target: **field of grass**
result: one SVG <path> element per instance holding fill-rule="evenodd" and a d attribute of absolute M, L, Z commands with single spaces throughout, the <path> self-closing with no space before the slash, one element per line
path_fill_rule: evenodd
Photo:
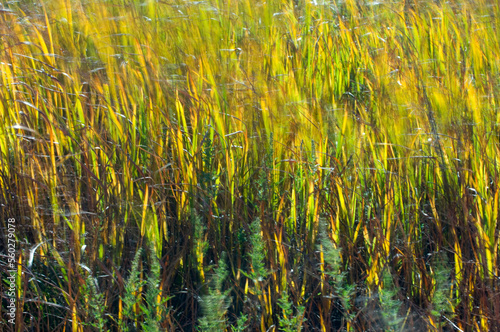
<path fill-rule="evenodd" d="M 500 327 L 499 231 L 500 127 L 500 6 L 497 0 L 314 1 L 288 0 L 253 1 L 249 0 L 11 0 L 0 6 L 0 196 L 2 331 L 499 331 Z M 16 254 L 15 324 L 7 322 L 7 242 L 10 217 L 15 219 Z"/>

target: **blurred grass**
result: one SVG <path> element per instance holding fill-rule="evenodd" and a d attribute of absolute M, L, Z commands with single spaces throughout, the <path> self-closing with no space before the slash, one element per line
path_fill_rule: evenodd
<path fill-rule="evenodd" d="M 423 330 L 500 330 L 500 303 L 498 278 L 500 41 L 498 32 L 500 8 L 496 1 L 398 1 L 392 2 L 342 1 L 268 1 L 42 0 L 4 3 L 0 10 L 0 116 L 0 170 L 2 230 L 5 235 L 7 217 L 17 219 L 20 270 L 16 329 L 82 330 L 87 314 L 85 279 L 95 277 L 102 292 L 107 328 L 116 329 L 123 320 L 123 297 L 134 253 L 151 241 L 161 265 L 160 293 L 171 309 L 158 325 L 167 330 L 193 330 L 203 315 L 198 300 L 211 292 L 206 277 L 223 256 L 228 275 L 217 290 L 232 297 L 222 326 L 233 326 L 245 314 L 247 330 L 277 330 L 280 322 L 295 320 L 307 331 L 390 329 L 389 316 L 403 328 Z M 137 293 L 133 325 L 138 329 L 147 317 L 141 310 L 141 288 Z M 379 300 L 389 296 L 397 311 Z M 320 231 L 320 220 L 326 220 L 325 236 Z M 337 282 L 332 271 L 342 274 L 342 282 Z"/>

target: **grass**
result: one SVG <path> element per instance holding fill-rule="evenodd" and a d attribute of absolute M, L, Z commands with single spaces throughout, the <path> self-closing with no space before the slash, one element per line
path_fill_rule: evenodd
<path fill-rule="evenodd" d="M 16 300 L 18 307 L 15 327 L 2 322 L 2 330 L 82 331 L 89 327 L 99 330 L 180 330 L 215 329 L 259 331 L 404 329 L 423 330 L 496 330 L 500 328 L 498 265 L 500 118 L 500 41 L 498 32 L 500 7 L 496 1 L 396 1 L 392 2 L 344 1 L 243 1 L 34 0 L 5 2 L 0 9 L 0 119 L 0 221 L 3 234 L 7 234 L 7 218 L 16 218 L 18 276 Z M 218 312 L 203 309 L 208 300 L 218 301 Z M 7 248 L 6 236 L 2 236 L 0 247 Z"/>

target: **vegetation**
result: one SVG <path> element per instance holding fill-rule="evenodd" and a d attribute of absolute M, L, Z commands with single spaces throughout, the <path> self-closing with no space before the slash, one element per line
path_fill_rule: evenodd
<path fill-rule="evenodd" d="M 498 1 L 401 0 L 377 2 L 361 0 L 330 1 L 170 0 L 31 0 L 4 2 L 0 10 L 0 187 L 1 255 L 7 253 L 7 218 L 16 219 L 18 276 L 16 283 L 16 325 L 7 322 L 3 305 L 1 331 L 196 331 L 237 331 L 500 330 L 499 236 L 500 76 L 500 6 Z M 6 259 L 1 258 L 1 295 L 8 286 Z"/>

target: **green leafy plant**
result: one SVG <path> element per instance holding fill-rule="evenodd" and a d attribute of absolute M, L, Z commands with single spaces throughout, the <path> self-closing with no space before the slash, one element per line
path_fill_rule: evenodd
<path fill-rule="evenodd" d="M 287 293 L 283 292 L 281 297 L 278 301 L 278 305 L 282 310 L 282 315 L 279 320 L 279 325 L 282 331 L 287 332 L 296 332 L 302 330 L 302 325 L 304 318 L 305 306 L 298 306 L 294 311 L 294 306 Z"/>
<path fill-rule="evenodd" d="M 379 297 L 381 309 L 382 316 L 387 327 L 391 331 L 398 331 L 403 321 L 404 317 L 401 316 L 399 312 L 401 307 L 401 301 L 397 297 L 399 292 L 395 285 L 391 274 L 388 269 L 384 269 L 382 277 L 382 286 L 379 290 Z"/>
<path fill-rule="evenodd" d="M 347 322 L 351 323 L 355 315 L 352 310 L 353 306 L 352 304 L 355 294 L 355 286 L 348 284 L 346 271 L 343 270 L 342 265 L 341 249 L 336 246 L 329 238 L 326 232 L 326 227 L 325 220 L 321 217 L 319 224 L 319 250 L 323 253 L 324 261 L 326 265 L 325 270 L 325 275 L 329 276 L 330 280 L 333 284 L 334 296 L 338 298 L 342 304 L 344 316 Z"/>
<path fill-rule="evenodd" d="M 161 289 L 159 288 L 160 276 L 160 266 L 152 243 L 149 244 L 149 251 L 151 264 L 147 280 L 143 280 L 141 277 L 142 272 L 140 268 L 140 263 L 142 259 L 143 251 L 141 247 L 136 253 L 131 268 L 129 276 L 125 283 L 125 292 L 122 298 L 123 304 L 123 317 L 119 322 L 120 330 L 125 331 L 137 329 L 139 324 L 143 331 L 147 331 L 151 332 L 160 330 L 160 325 L 162 321 L 168 313 L 168 309 L 165 304 L 172 298 L 171 296 L 161 297 Z M 146 291 L 143 297 L 143 288 L 146 287 Z M 140 317 L 142 322 L 138 323 Z"/>
<path fill-rule="evenodd" d="M 100 292 L 98 288 L 97 279 L 93 278 L 90 274 L 86 279 L 85 296 L 88 302 L 87 316 L 87 320 L 83 324 L 84 326 L 92 328 L 94 330 L 101 332 L 109 331 L 106 327 L 106 318 L 105 320 L 106 308 L 104 294 Z"/>
<path fill-rule="evenodd" d="M 265 267 L 266 251 L 265 244 L 262 238 L 260 230 L 260 219 L 257 218 L 255 221 L 250 224 L 250 239 L 251 249 L 248 254 L 249 262 L 251 266 L 251 271 L 247 273 L 243 272 L 245 275 L 256 283 L 262 282 L 269 274 L 269 270 Z"/>
<path fill-rule="evenodd" d="M 140 306 L 140 308 L 145 317 L 142 326 L 143 331 L 148 332 L 155 332 L 160 330 L 160 324 L 168 313 L 168 309 L 165 304 L 173 297 L 170 296 L 162 297 L 160 285 L 160 267 L 154 246 L 151 242 L 149 250 L 151 263 L 148 277 L 145 285 L 147 288 L 145 296 L 145 303 Z"/>
<path fill-rule="evenodd" d="M 431 299 L 432 299 L 432 309 L 431 313 L 438 322 L 438 326 L 442 327 L 450 321 L 450 318 L 453 318 L 454 308 L 452 293 L 452 283 L 450 279 L 451 270 L 448 266 L 448 264 L 445 254 L 438 254 L 433 270 L 435 284 Z"/>
<path fill-rule="evenodd" d="M 231 326 L 233 332 L 242 332 L 246 331 L 247 327 L 248 316 L 245 314 L 243 314 L 237 318 L 237 320 L 236 324 Z"/>
<path fill-rule="evenodd" d="M 230 289 L 224 291 L 224 282 L 228 276 L 229 272 L 225 260 L 225 252 L 219 260 L 219 266 L 216 268 L 208 287 L 208 293 L 202 297 L 200 302 L 203 316 L 199 321 L 199 330 L 205 332 L 215 332 L 224 331 L 226 327 L 226 320 L 225 316 L 230 303 L 229 292 L 230 294 Z"/>
<path fill-rule="evenodd" d="M 131 267 L 130 274 L 124 285 L 125 290 L 122 298 L 123 304 L 123 318 L 118 322 L 122 331 L 126 332 L 130 331 L 130 323 L 136 330 L 139 326 L 135 326 L 137 321 L 137 315 L 135 309 L 136 304 L 140 302 L 142 297 L 141 292 L 142 287 L 147 283 L 140 278 L 141 272 L 139 265 L 142 258 L 143 249 L 139 248 L 136 253 Z"/>

